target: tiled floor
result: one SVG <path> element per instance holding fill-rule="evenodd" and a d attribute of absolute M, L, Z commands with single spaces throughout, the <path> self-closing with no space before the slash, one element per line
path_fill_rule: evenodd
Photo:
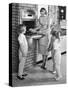
<path fill-rule="evenodd" d="M 54 74 L 53 74 L 49 71 L 52 71 L 52 60 L 47 61 L 47 71 L 45 70 L 43 70 L 40 68 L 41 64 L 36 65 L 35 67 L 31 67 L 31 68 L 28 72 L 28 76 L 23 80 L 18 80 L 15 73 L 13 76 L 13 86 L 28 86 L 32 85 L 30 86 L 35 85 L 43 85 L 56 84 L 62 84 L 66 83 L 66 54 L 65 54 L 63 55 L 62 56 L 61 68 L 62 76 L 63 76 L 62 79 L 61 79 L 58 81 L 57 82 L 54 78 Z"/>

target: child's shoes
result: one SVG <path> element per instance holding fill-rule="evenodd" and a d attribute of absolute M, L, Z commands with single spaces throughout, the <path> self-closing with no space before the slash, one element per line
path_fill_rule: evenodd
<path fill-rule="evenodd" d="M 57 77 L 55 77 L 55 80 L 59 80 L 63 77 L 61 76 Z"/>

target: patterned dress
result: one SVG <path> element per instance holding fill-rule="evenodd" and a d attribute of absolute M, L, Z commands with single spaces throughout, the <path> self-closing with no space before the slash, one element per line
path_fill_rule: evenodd
<path fill-rule="evenodd" d="M 49 33 L 48 26 L 48 17 L 46 16 L 40 16 L 39 21 L 40 28 L 39 33 L 41 33 L 45 35 L 45 36 L 40 39 L 39 42 L 39 50 L 42 55 L 47 55 L 48 54 L 48 50 L 47 50 L 49 42 L 49 38 L 48 31 Z"/>

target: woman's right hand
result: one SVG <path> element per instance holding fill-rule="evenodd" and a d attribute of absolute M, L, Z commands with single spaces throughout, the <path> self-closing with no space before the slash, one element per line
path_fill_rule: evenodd
<path fill-rule="evenodd" d="M 32 27 L 31 29 L 30 27 L 29 31 L 33 31 Z"/>
<path fill-rule="evenodd" d="M 36 33 L 35 29 L 30 28 L 29 31 L 34 32 L 32 33 Z"/>

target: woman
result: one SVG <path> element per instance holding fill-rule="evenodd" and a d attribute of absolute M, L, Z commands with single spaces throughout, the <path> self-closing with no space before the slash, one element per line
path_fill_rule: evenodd
<path fill-rule="evenodd" d="M 48 19 L 47 12 L 45 8 L 41 8 L 40 12 L 41 16 L 39 18 L 39 23 L 37 27 L 38 28 L 32 29 L 30 29 L 30 31 L 39 33 L 40 34 L 44 34 L 44 38 L 43 36 L 39 41 L 39 45 L 40 53 L 42 54 L 43 58 L 43 63 L 41 67 L 42 69 L 46 69 L 46 62 L 48 54 L 48 50 L 47 50 L 49 42 L 48 28 Z"/>

